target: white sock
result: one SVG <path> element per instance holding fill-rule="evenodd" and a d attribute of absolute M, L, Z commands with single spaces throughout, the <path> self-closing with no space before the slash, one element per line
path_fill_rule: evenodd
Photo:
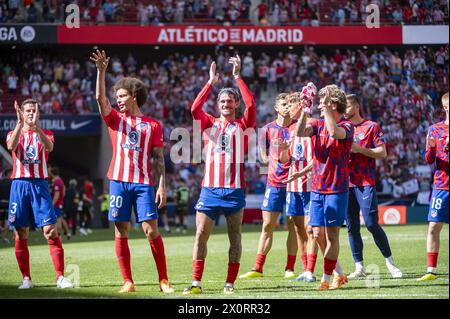
<path fill-rule="evenodd" d="M 334 273 L 340 276 L 341 276 L 345 273 L 344 272 L 339 262 L 340 261 L 337 261 L 335 266 Z"/>
<path fill-rule="evenodd" d="M 322 282 L 326 281 L 329 282 L 331 278 L 331 275 L 323 274 L 322 280 L 321 280 Z"/>
<path fill-rule="evenodd" d="M 359 261 L 361 262 L 355 262 L 355 266 L 357 271 L 365 272 L 365 270 L 364 266 L 363 261 Z"/>
<path fill-rule="evenodd" d="M 392 257 L 392 256 L 385 258 L 386 262 L 386 264 L 388 267 L 391 266 L 395 266 L 394 261 Z"/>
<path fill-rule="evenodd" d="M 437 268 L 433 267 L 427 267 L 427 273 L 436 273 Z"/>
<path fill-rule="evenodd" d="M 201 281 L 194 281 L 196 280 L 192 281 L 192 286 L 199 287 L 201 283 Z"/>

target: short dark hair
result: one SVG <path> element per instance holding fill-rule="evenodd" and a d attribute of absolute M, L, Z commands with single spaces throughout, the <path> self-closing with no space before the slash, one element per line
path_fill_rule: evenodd
<path fill-rule="evenodd" d="M 59 176 L 60 172 L 58 167 L 51 167 L 51 168 L 50 170 L 52 175 L 55 176 Z"/>
<path fill-rule="evenodd" d="M 120 89 L 124 89 L 128 91 L 131 95 L 136 97 L 136 102 L 137 100 L 138 107 L 140 107 L 146 102 L 147 98 L 147 91 L 142 81 L 136 78 L 132 77 L 125 77 L 116 82 L 113 88 L 115 93 Z"/>
<path fill-rule="evenodd" d="M 346 98 L 347 102 L 352 103 L 350 104 L 355 104 L 359 106 L 360 106 L 360 102 L 358 97 L 354 94 L 350 94 L 346 95 Z"/>
<path fill-rule="evenodd" d="M 38 108 L 40 107 L 40 103 L 39 101 L 35 99 L 30 98 L 25 100 L 24 100 L 21 105 L 20 108 L 22 111 L 24 107 L 27 104 L 32 104 L 36 105 L 37 109 Z"/>
<path fill-rule="evenodd" d="M 222 88 L 219 92 L 217 96 L 217 100 L 215 101 L 219 102 L 221 94 L 227 94 L 233 96 L 234 100 L 238 103 L 240 102 L 240 96 L 236 89 L 232 88 Z"/>

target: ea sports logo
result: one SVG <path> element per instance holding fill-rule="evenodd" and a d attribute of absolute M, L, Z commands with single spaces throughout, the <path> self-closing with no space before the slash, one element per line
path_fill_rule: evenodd
<path fill-rule="evenodd" d="M 129 143 L 133 145 L 137 144 L 138 139 L 138 135 L 137 131 L 130 131 L 128 134 L 128 139 Z"/>
<path fill-rule="evenodd" d="M 400 213 L 397 209 L 393 208 L 390 208 L 386 210 L 383 215 L 383 220 L 385 224 L 391 224 L 389 225 L 399 224 L 401 218 Z"/>
<path fill-rule="evenodd" d="M 30 145 L 26 147 L 25 154 L 28 159 L 35 159 L 37 155 L 37 153 L 36 148 L 32 145 Z"/>
<path fill-rule="evenodd" d="M 34 40 L 36 33 L 33 27 L 29 26 L 25 26 L 21 29 L 20 34 L 20 36 L 23 42 L 30 42 Z"/>

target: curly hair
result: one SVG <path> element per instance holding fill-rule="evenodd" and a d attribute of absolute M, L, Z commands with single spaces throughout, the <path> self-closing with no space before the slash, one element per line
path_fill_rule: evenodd
<path fill-rule="evenodd" d="M 327 90 L 329 91 L 330 95 L 330 101 L 332 104 L 336 104 L 336 109 L 339 114 L 344 114 L 346 109 L 346 96 L 345 92 L 340 89 L 337 85 L 333 84 L 332 85 L 328 85 L 323 88 L 319 91 L 319 98 L 323 98 L 326 94 Z"/>
<path fill-rule="evenodd" d="M 136 102 L 137 100 L 138 107 L 140 107 L 146 102 L 147 98 L 147 91 L 142 81 L 136 78 L 130 77 L 125 77 L 116 82 L 113 88 L 115 93 L 120 89 L 124 89 L 128 91 L 130 95 L 136 97 Z"/>

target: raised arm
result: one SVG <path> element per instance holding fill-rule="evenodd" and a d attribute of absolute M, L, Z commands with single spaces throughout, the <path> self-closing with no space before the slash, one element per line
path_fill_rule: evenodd
<path fill-rule="evenodd" d="M 21 131 L 22 128 L 24 123 L 24 119 L 22 111 L 21 111 L 17 101 L 14 101 L 14 107 L 16 111 L 17 116 L 17 120 L 16 125 L 14 129 L 10 135 L 8 135 L 7 140 L 7 147 L 8 151 L 15 151 L 19 143 Z"/>
<path fill-rule="evenodd" d="M 236 81 L 244 102 L 245 108 L 244 114 L 242 122 L 245 124 L 246 128 L 252 127 L 255 128 L 256 126 L 256 105 L 253 94 L 251 92 L 248 87 L 245 83 L 240 76 L 241 65 L 241 61 L 239 55 L 236 55 L 236 57 L 230 57 L 229 61 L 233 66 L 233 75 Z"/>
<path fill-rule="evenodd" d="M 325 125 L 330 135 L 333 139 L 344 139 L 347 137 L 347 133 L 345 129 L 341 127 L 338 126 L 334 117 L 333 114 L 331 107 L 330 94 L 329 90 L 327 90 L 325 99 L 324 104 L 324 115 Z"/>
<path fill-rule="evenodd" d="M 90 58 L 95 64 L 97 68 L 96 93 L 96 98 L 98 105 L 100 114 L 104 117 L 108 116 L 112 109 L 110 102 L 106 95 L 106 70 L 109 63 L 110 58 L 106 56 L 105 50 L 100 51 L 98 49 L 95 54 L 95 51 Z"/>
<path fill-rule="evenodd" d="M 432 127 L 430 127 L 427 137 L 426 142 L 425 161 L 428 164 L 434 164 L 436 159 L 436 141 L 434 137 L 434 131 Z"/>
<path fill-rule="evenodd" d="M 301 111 L 300 117 L 296 125 L 296 135 L 299 137 L 311 137 L 313 133 L 313 129 L 311 125 L 307 122 L 309 122 L 305 112 Z"/>
<path fill-rule="evenodd" d="M 201 128 L 204 129 L 211 126 L 213 122 L 211 119 L 211 116 L 205 113 L 202 108 L 208 97 L 213 87 L 217 82 L 219 78 L 219 74 L 216 74 L 216 63 L 212 62 L 210 67 L 210 71 L 209 73 L 210 77 L 207 83 L 198 94 L 191 107 L 191 112 L 194 120 L 201 120 Z"/>

